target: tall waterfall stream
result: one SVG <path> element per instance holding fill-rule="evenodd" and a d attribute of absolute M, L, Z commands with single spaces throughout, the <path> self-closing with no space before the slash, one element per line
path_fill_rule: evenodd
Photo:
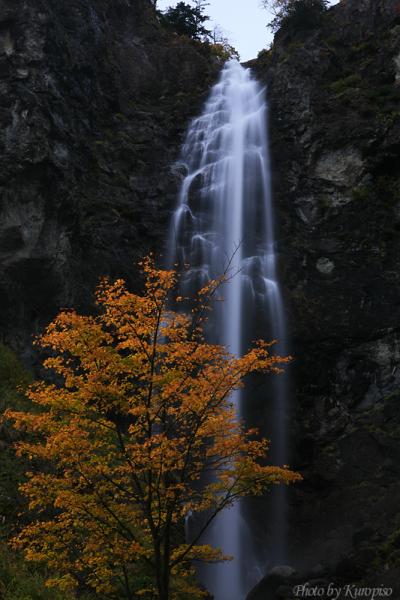
<path fill-rule="evenodd" d="M 185 172 L 178 203 L 171 225 L 168 250 L 170 261 L 191 266 L 183 277 L 184 293 L 191 294 L 210 279 L 223 274 L 230 259 L 230 270 L 236 274 L 223 290 L 225 300 L 216 307 L 215 325 L 212 329 L 212 342 L 223 344 L 234 354 L 241 355 L 255 338 L 280 339 L 274 350 L 285 355 L 285 321 L 281 293 L 277 275 L 267 127 L 267 106 L 264 92 L 249 70 L 232 60 L 224 66 L 218 82 L 212 89 L 202 114 L 191 123 L 182 151 L 181 162 Z M 281 563 L 285 558 L 285 536 L 286 506 L 285 491 L 279 487 L 264 501 L 263 512 L 267 511 L 268 537 L 264 544 L 256 540 L 254 519 L 249 518 L 251 511 L 244 501 L 219 515 L 203 541 L 223 549 L 225 553 L 234 556 L 234 561 L 206 566 L 199 570 L 200 579 L 217 600 L 243 600 L 248 592 L 270 567 Z M 283 465 L 286 461 L 285 417 L 288 392 L 286 376 L 270 376 L 259 410 L 266 406 L 268 416 L 267 435 L 272 440 L 270 459 L 274 464 Z M 246 399 L 246 392 L 236 393 L 233 399 L 239 416 L 247 418 L 246 406 L 252 404 L 251 389 Z"/>

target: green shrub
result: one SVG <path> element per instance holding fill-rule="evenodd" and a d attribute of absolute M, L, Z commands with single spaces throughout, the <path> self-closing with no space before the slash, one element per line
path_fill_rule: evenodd
<path fill-rule="evenodd" d="M 355 201 L 364 202 L 368 201 L 371 197 L 372 195 L 372 191 L 370 186 L 364 185 L 362 185 L 352 189 L 352 199 Z"/>
<path fill-rule="evenodd" d="M 306 30 L 315 27 L 321 22 L 321 18 L 327 7 L 327 0 L 263 0 L 263 5 L 275 14 L 275 18 L 268 25 L 273 32 L 283 28 L 294 30 Z"/>
<path fill-rule="evenodd" d="M 21 505 L 18 492 L 18 486 L 23 479 L 24 473 L 27 467 L 25 461 L 16 457 L 12 444 L 15 433 L 3 422 L 0 431 L 0 600 L 66 600 L 66 598 L 45 588 L 43 577 L 25 563 L 21 557 L 8 548 L 6 540 L 10 531 L 14 528 Z M 31 380 L 31 375 L 23 366 L 14 352 L 0 342 L 0 414 L 8 407 L 23 409 L 31 405 L 24 395 L 22 390 Z"/>
<path fill-rule="evenodd" d="M 378 177 L 376 183 L 376 193 L 378 198 L 383 202 L 390 205 L 397 204 L 400 200 L 400 183 L 397 177 L 392 177 L 388 175 L 383 175 Z"/>
<path fill-rule="evenodd" d="M 262 50 L 258 53 L 257 60 L 257 64 L 259 64 L 260 68 L 267 69 L 271 66 L 273 58 L 273 52 L 272 48 L 267 48 Z"/>
<path fill-rule="evenodd" d="M 360 87 L 362 83 L 362 79 L 358 74 L 353 74 L 343 78 L 342 78 L 332 83 L 330 86 L 331 91 L 337 94 L 351 89 Z"/>
<path fill-rule="evenodd" d="M 6 538 L 17 518 L 17 514 L 21 509 L 21 499 L 18 492 L 18 486 L 23 479 L 28 466 L 25 459 L 17 458 L 13 446 L 16 434 L 14 430 L 5 422 L 0 422 L 0 542 Z M 31 404 L 24 394 L 23 389 L 28 385 L 32 378 L 30 373 L 24 367 L 14 352 L 0 342 L 0 417 L 7 408 L 22 410 L 31 409 Z"/>
<path fill-rule="evenodd" d="M 393 102 L 397 104 L 400 100 L 400 94 L 398 90 L 391 84 L 384 84 L 379 86 L 369 89 L 366 94 L 369 100 L 373 102 L 379 106 L 386 105 Z"/>
<path fill-rule="evenodd" d="M 16 433 L 5 423 L 0 423 L 0 600 L 72 600 L 72 596 L 45 587 L 45 575 L 37 568 L 24 561 L 23 557 L 9 548 L 7 542 L 10 532 L 14 530 L 18 519 L 18 514 L 22 508 L 22 500 L 18 491 L 18 486 L 24 478 L 24 474 L 28 467 L 26 460 L 17 457 L 13 448 Z M 30 401 L 25 397 L 23 390 L 32 380 L 31 374 L 21 363 L 15 353 L 0 342 L 0 414 L 8 407 L 33 410 Z"/>
<path fill-rule="evenodd" d="M 20 385 L 27 384 L 31 381 L 32 377 L 31 373 L 24 367 L 19 359 L 13 351 L 2 343 L 0 343 L 0 388 L 14 389 Z"/>
<path fill-rule="evenodd" d="M 375 39 L 371 38 L 370 39 L 357 44 L 353 44 L 351 48 L 351 52 L 354 54 L 358 54 L 371 52 L 375 52 L 377 48 L 377 44 Z"/>
<path fill-rule="evenodd" d="M 325 43 L 328 48 L 333 49 L 336 51 L 338 46 L 342 45 L 342 41 L 338 38 L 336 34 L 332 34 L 332 35 L 325 39 Z"/>
<path fill-rule="evenodd" d="M 0 596 L 1 600 L 69 600 L 71 597 L 54 590 L 45 587 L 44 577 L 38 571 L 34 569 L 18 555 L 12 551 L 4 544 L 0 544 Z"/>

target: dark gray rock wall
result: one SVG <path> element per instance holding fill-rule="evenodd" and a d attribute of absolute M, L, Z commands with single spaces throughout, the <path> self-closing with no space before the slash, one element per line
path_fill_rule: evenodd
<path fill-rule="evenodd" d="M 291 492 L 291 565 L 308 570 L 321 563 L 339 580 L 391 583 L 400 581 L 397 545 L 400 538 L 399 485 L 400 433 L 400 338 L 400 25 L 400 3 L 389 0 L 345 0 L 327 12 L 319 28 L 294 32 L 287 28 L 277 34 L 273 50 L 263 52 L 251 66 L 269 88 L 274 192 L 278 213 L 278 244 L 282 277 L 292 336 L 293 369 L 292 464 L 304 474 L 304 482 Z"/>
<path fill-rule="evenodd" d="M 41 329 L 62 305 L 88 309 L 97 281 L 102 275 L 123 276 L 135 285 L 137 259 L 152 248 L 160 248 L 170 210 L 175 198 L 177 182 L 171 171 L 171 165 L 178 155 L 181 139 L 190 117 L 197 112 L 204 95 L 214 78 L 217 67 L 203 46 L 166 33 L 160 26 L 149 0 L 48 0 L 0 0 L 0 329 L 3 339 L 20 352 L 29 352 L 31 334 Z"/>

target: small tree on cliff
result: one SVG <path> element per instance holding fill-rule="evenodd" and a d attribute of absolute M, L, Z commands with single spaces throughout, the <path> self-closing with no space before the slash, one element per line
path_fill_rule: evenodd
<path fill-rule="evenodd" d="M 56 383 L 37 382 L 29 388 L 29 397 L 41 410 L 31 413 L 10 411 L 6 414 L 18 428 L 32 433 L 29 439 L 18 444 L 18 452 L 32 459 L 33 467 L 21 489 L 28 499 L 35 518 L 12 542 L 16 547 L 24 549 L 27 560 L 43 562 L 54 575 L 47 584 L 65 589 L 81 585 L 89 586 L 104 598 L 144 598 L 165 600 L 202 597 L 202 592 L 194 583 L 191 562 L 224 560 L 220 551 L 202 543 L 201 535 L 219 512 L 243 496 L 262 494 L 271 485 L 296 481 L 300 477 L 288 469 L 264 465 L 268 442 L 256 438 L 255 431 L 247 431 L 237 419 L 229 399 L 232 391 L 242 386 L 243 378 L 252 372 L 276 373 L 287 359 L 269 355 L 270 344 L 260 341 L 242 359 L 231 356 L 224 347 L 207 343 L 202 332 L 209 301 L 222 281 L 214 281 L 201 290 L 190 316 L 168 309 L 177 278 L 175 272 L 157 270 L 150 258 L 143 262 L 145 293 L 139 296 L 128 292 L 123 281 L 103 281 L 97 292 L 98 316 L 81 316 L 73 311 L 63 311 L 49 326 L 38 342 L 39 346 L 50 350 L 51 356 L 43 364 L 57 373 Z M 184 540 L 182 523 L 189 511 L 207 515 L 201 531 L 191 540 Z M 209 471 L 214 474 L 213 480 L 203 478 Z"/>
<path fill-rule="evenodd" d="M 240 60 L 240 56 L 238 52 L 230 43 L 228 38 L 220 26 L 216 25 L 210 33 L 209 36 L 209 40 L 212 54 L 217 57 L 224 61 L 231 59 L 235 59 Z"/>
<path fill-rule="evenodd" d="M 268 24 L 272 31 L 276 31 L 282 27 L 290 25 L 294 29 L 306 29 L 315 25 L 320 21 L 321 16 L 328 6 L 327 0 L 262 0 L 263 6 L 274 14 L 274 19 Z"/>
<path fill-rule="evenodd" d="M 204 12 L 205 3 L 197 3 L 194 7 L 182 1 L 174 7 L 169 7 L 163 15 L 163 19 L 165 24 L 179 35 L 185 35 L 196 40 L 206 39 L 210 32 L 203 24 L 209 20 L 209 18 Z"/>

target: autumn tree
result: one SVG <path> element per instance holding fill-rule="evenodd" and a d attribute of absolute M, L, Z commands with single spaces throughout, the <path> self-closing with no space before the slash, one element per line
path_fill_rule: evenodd
<path fill-rule="evenodd" d="M 269 27 L 274 31 L 286 26 L 290 26 L 294 29 L 307 29 L 317 24 L 320 20 L 321 16 L 328 6 L 327 0 L 262 0 L 262 5 L 274 15 L 273 20 L 269 23 Z"/>
<path fill-rule="evenodd" d="M 123 281 L 103 281 L 97 291 L 97 316 L 82 316 L 71 310 L 62 310 L 36 343 L 50 354 L 43 364 L 54 373 L 52 382 L 40 381 L 30 386 L 28 396 L 38 408 L 31 412 L 8 411 L 7 417 L 28 436 L 18 444 L 18 453 L 31 459 L 32 468 L 21 488 L 29 502 L 32 519 L 13 540 L 13 545 L 24 550 L 27 560 L 45 564 L 52 575 L 47 584 L 63 589 L 89 586 L 103 598 L 196 599 L 204 594 L 195 583 L 191 561 L 214 561 L 227 559 L 219 549 L 203 544 L 202 535 L 218 513 L 244 496 L 263 494 L 272 485 L 287 484 L 300 478 L 286 467 L 268 466 L 265 461 L 268 443 L 238 420 L 230 399 L 232 392 L 243 385 L 243 379 L 250 373 L 278 373 L 287 359 L 269 354 L 271 344 L 260 340 L 242 357 L 234 357 L 224 347 L 206 342 L 203 333 L 210 301 L 225 278 L 213 281 L 200 291 L 189 314 L 179 309 L 184 299 L 174 296 L 177 277 L 175 271 L 157 270 L 150 258 L 142 264 L 145 280 L 144 295 L 129 293 Z M 202 528 L 193 539 L 185 541 L 182 524 L 189 511 L 205 516 Z"/>
<path fill-rule="evenodd" d="M 240 60 L 240 56 L 238 52 L 231 44 L 228 38 L 220 26 L 216 25 L 210 33 L 209 36 L 209 40 L 212 54 L 217 57 L 224 61 L 232 59 Z"/>

